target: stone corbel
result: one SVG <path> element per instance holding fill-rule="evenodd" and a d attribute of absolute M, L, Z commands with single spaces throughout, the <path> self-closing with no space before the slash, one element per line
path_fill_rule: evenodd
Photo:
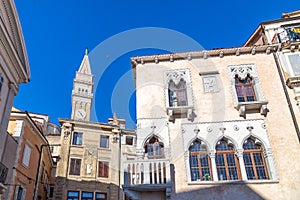
<path fill-rule="evenodd" d="M 190 107 L 187 112 L 187 114 L 188 120 L 192 120 L 193 118 L 193 116 L 192 111 L 193 111 Z"/>
<path fill-rule="evenodd" d="M 268 105 L 262 105 L 260 111 L 261 115 L 265 116 L 266 117 L 268 111 L 267 106 Z"/>
<path fill-rule="evenodd" d="M 246 108 L 245 110 L 245 105 L 241 105 L 243 106 L 240 106 L 239 111 L 239 115 L 240 117 L 244 117 L 245 119 L 246 115 L 246 112 L 245 114 Z"/>
<path fill-rule="evenodd" d="M 168 110 L 169 121 L 173 121 L 173 110 L 171 109 Z"/>

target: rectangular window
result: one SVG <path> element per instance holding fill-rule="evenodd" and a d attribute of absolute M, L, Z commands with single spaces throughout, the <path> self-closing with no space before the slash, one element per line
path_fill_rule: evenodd
<path fill-rule="evenodd" d="M 107 200 L 107 194 L 105 193 L 100 193 L 98 192 L 97 191 L 95 200 Z"/>
<path fill-rule="evenodd" d="M 52 146 L 48 147 L 50 148 L 50 152 L 53 153 L 54 151 L 54 147 Z"/>
<path fill-rule="evenodd" d="M 80 175 L 81 163 L 81 159 L 79 159 L 71 158 L 70 166 L 69 175 Z"/>
<path fill-rule="evenodd" d="M 49 198 L 53 198 L 54 194 L 54 187 L 52 185 L 50 188 Z"/>
<path fill-rule="evenodd" d="M 93 200 L 93 192 L 82 192 L 81 196 L 81 200 Z"/>
<path fill-rule="evenodd" d="M 101 135 L 100 138 L 100 148 L 109 148 L 109 136 L 105 136 Z"/>
<path fill-rule="evenodd" d="M 14 198 L 14 200 L 25 200 L 26 196 L 26 189 L 18 185 L 19 186 L 16 186 Z"/>
<path fill-rule="evenodd" d="M 109 164 L 108 162 L 100 161 L 99 160 L 98 167 L 98 177 L 108 178 L 109 168 Z"/>
<path fill-rule="evenodd" d="M 129 136 L 126 136 L 126 145 L 133 145 L 133 137 Z"/>
<path fill-rule="evenodd" d="M 27 167 L 29 167 L 30 157 L 31 153 L 31 149 L 26 143 L 24 146 L 22 161 L 22 164 Z"/>
<path fill-rule="evenodd" d="M 79 200 L 79 192 L 77 191 L 68 191 L 67 195 L 68 193 L 67 200 Z"/>
<path fill-rule="evenodd" d="M 82 136 L 83 134 L 82 133 L 74 132 L 72 144 L 75 145 L 82 145 Z"/>
<path fill-rule="evenodd" d="M 295 76 L 299 76 L 300 74 L 300 55 L 297 53 L 289 55 L 288 54 L 288 58 L 294 74 Z"/>

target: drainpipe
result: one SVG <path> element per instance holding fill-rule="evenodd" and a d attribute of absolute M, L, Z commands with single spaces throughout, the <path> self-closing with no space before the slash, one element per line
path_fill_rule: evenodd
<path fill-rule="evenodd" d="M 288 105 L 291 115 L 293 122 L 298 138 L 299 142 L 300 142 L 300 133 L 299 126 L 297 122 L 297 121 L 292 105 L 291 100 L 288 94 L 287 88 L 286 87 L 284 78 L 282 72 L 280 68 L 280 66 L 277 56 L 275 52 L 273 52 L 273 54 L 277 68 L 280 78 L 283 89 L 287 100 Z"/>

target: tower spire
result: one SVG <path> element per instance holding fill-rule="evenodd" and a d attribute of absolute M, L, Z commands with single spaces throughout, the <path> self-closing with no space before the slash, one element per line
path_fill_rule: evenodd
<path fill-rule="evenodd" d="M 91 71 L 88 54 L 88 49 L 85 49 L 85 54 L 80 65 L 79 69 L 76 73 L 76 74 L 73 85 L 72 98 L 72 111 L 71 118 L 77 120 L 89 121 L 90 119 L 90 115 L 91 107 L 93 99 L 93 75 Z"/>

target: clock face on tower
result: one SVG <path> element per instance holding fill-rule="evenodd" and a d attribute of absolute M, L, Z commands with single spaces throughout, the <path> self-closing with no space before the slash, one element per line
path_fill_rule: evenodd
<path fill-rule="evenodd" d="M 82 119 L 84 119 L 86 115 L 86 114 L 85 110 L 82 109 L 78 109 L 75 114 L 77 118 Z"/>

